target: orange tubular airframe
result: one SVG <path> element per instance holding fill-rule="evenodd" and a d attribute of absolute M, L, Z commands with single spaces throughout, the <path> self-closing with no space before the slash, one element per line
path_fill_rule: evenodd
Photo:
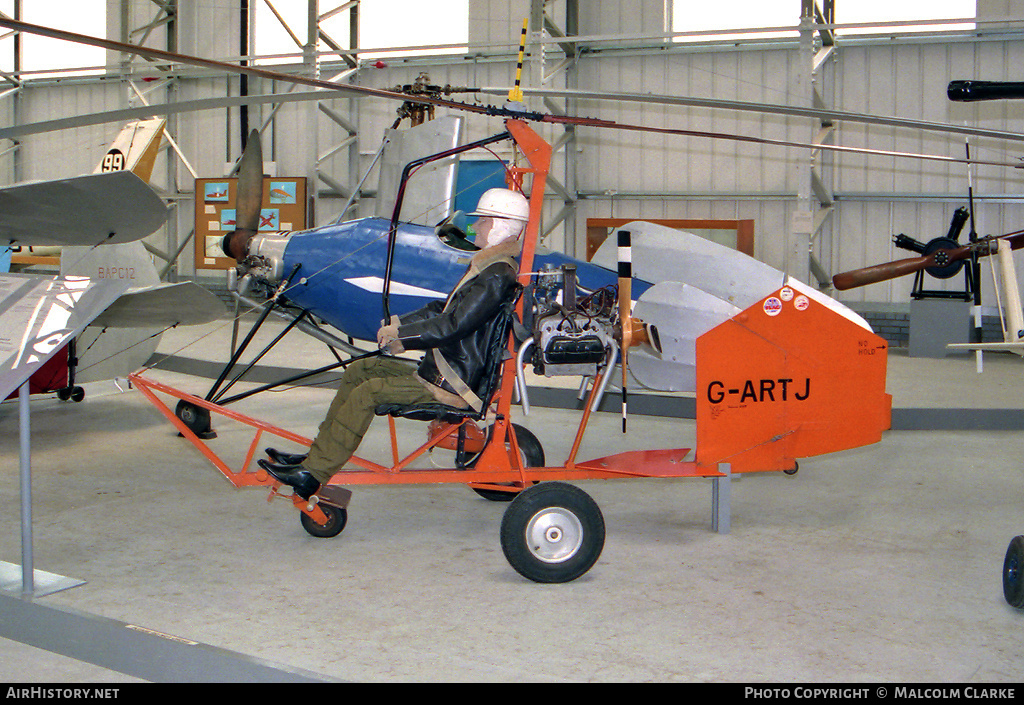
<path fill-rule="evenodd" d="M 399 451 L 395 421 L 390 415 L 391 465 L 385 466 L 358 457 L 308 501 L 290 496 L 308 532 L 318 536 L 334 536 L 344 528 L 350 494 L 342 485 L 456 483 L 514 498 L 502 523 L 502 546 L 515 570 L 538 582 L 565 582 L 585 573 L 596 561 L 604 541 L 604 521 L 592 500 L 565 482 L 592 479 L 707 477 L 727 481 L 729 473 L 796 470 L 796 459 L 877 442 L 890 424 L 891 397 L 885 393 L 886 341 L 849 320 L 820 300 L 783 287 L 700 337 L 697 342 L 696 454 L 691 460 L 687 448 L 631 451 L 586 461 L 576 460 L 600 384 L 594 377 L 569 456 L 561 466 L 526 467 L 510 418 L 516 380 L 515 337 L 510 335 L 508 360 L 503 361 L 499 386 L 487 418 L 494 422 L 487 435 L 469 418 L 457 423 L 431 422 L 428 440 L 403 458 Z M 129 380 L 235 487 L 266 486 L 274 499 L 282 485 L 253 463 L 264 433 L 309 447 L 312 440 L 137 375 Z M 519 153 L 530 166 L 511 169 L 518 186 L 529 176 L 531 210 L 520 266 L 520 282 L 525 285 L 531 277 L 551 149 L 525 122 L 510 120 L 505 122 Z M 256 430 L 241 467 L 231 470 L 156 394 L 172 396 Z M 454 449 L 459 442 L 464 450 L 480 453 L 470 468 L 425 469 L 409 467 L 434 447 Z"/>

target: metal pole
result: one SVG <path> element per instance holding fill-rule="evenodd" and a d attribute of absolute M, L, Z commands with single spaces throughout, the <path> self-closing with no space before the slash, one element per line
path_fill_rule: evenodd
<path fill-rule="evenodd" d="M 34 577 L 32 539 L 30 440 L 30 428 L 29 381 L 28 380 L 19 388 L 19 424 L 21 503 L 22 537 L 22 596 L 31 596 L 34 592 Z"/>

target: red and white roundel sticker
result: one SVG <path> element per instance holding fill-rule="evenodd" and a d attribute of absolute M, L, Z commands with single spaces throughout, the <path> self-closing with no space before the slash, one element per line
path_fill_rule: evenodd
<path fill-rule="evenodd" d="M 783 301 L 787 302 L 793 299 L 794 295 L 793 289 L 787 286 L 780 290 L 780 297 Z"/>
<path fill-rule="evenodd" d="M 782 310 L 782 301 L 778 298 L 773 296 L 766 299 L 763 305 L 763 309 L 768 316 L 777 316 Z"/>
<path fill-rule="evenodd" d="M 809 300 L 807 296 L 801 295 L 795 299 L 794 304 L 795 308 L 800 311 L 806 310 L 809 306 Z"/>

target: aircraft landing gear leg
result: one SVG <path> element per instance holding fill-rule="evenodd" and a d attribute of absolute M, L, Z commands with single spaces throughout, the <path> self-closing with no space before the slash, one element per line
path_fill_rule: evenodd
<path fill-rule="evenodd" d="M 1006 601 L 1015 608 L 1024 608 L 1024 536 L 1017 536 L 1011 540 L 1005 556 L 1003 572 L 1003 590 Z"/>
<path fill-rule="evenodd" d="M 75 372 L 78 363 L 76 338 L 72 338 L 68 345 L 68 372 L 67 387 L 57 390 L 58 400 L 65 401 L 71 400 L 77 403 L 83 400 L 85 393 L 83 388 L 75 385 Z"/>
<path fill-rule="evenodd" d="M 515 570 L 528 579 L 541 583 L 562 583 L 571 581 L 583 575 L 595 564 L 603 548 L 605 533 L 604 520 L 599 508 L 590 496 L 574 486 L 559 482 L 547 482 L 527 488 L 517 495 L 505 512 L 501 526 L 501 545 L 506 558 Z"/>

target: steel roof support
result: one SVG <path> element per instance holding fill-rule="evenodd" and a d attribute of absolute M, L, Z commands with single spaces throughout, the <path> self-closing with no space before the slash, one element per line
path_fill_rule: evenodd
<path fill-rule="evenodd" d="M 358 188 L 353 186 L 359 182 L 359 140 L 354 99 L 332 96 L 327 100 L 315 100 L 305 108 L 306 127 L 302 142 L 305 153 L 304 162 L 309 165 L 307 184 L 309 204 L 308 222 L 301 227 L 315 224 L 314 219 L 322 222 L 320 202 L 324 196 L 349 199 L 348 210 L 352 210 L 358 202 Z M 346 79 L 357 71 L 357 62 L 353 54 L 323 28 L 323 22 L 345 11 L 349 12 L 349 47 L 358 45 L 358 0 L 338 3 L 322 13 L 320 0 L 306 0 L 305 31 L 289 25 L 278 9 L 281 0 L 241 0 L 248 9 L 249 24 L 248 35 L 249 50 L 242 60 L 250 60 L 258 54 L 254 49 L 256 27 L 255 4 L 263 3 L 302 53 L 301 75 L 318 79 L 330 54 L 337 55 L 348 68 L 330 79 L 336 81 Z M 274 154 L 277 143 L 274 123 L 278 110 L 287 100 L 284 95 L 297 89 L 297 84 L 290 84 L 282 94 L 282 101 L 275 103 L 261 119 L 257 128 L 262 134 L 270 129 L 272 137 L 270 155 Z M 325 149 L 321 149 L 321 116 L 326 116 L 329 125 L 340 127 L 345 133 L 339 141 Z M 327 167 L 341 157 L 347 160 L 341 169 Z M 345 101 L 346 109 L 338 110 L 334 101 Z M 328 47 L 330 52 L 319 52 L 319 41 Z M 276 90 L 272 85 L 263 87 L 264 92 Z M 341 179 L 336 179 L 338 171 L 347 175 Z"/>
<path fill-rule="evenodd" d="M 360 197 L 358 120 L 355 100 L 351 98 L 337 98 L 345 107 L 345 114 L 325 101 L 317 101 L 315 106 L 309 106 L 309 124 L 312 137 L 309 145 L 311 170 L 309 187 L 313 204 L 311 216 L 322 222 L 327 222 L 321 214 L 321 200 L 324 196 L 345 199 L 344 212 L 331 215 L 331 219 L 356 216 Z M 326 20 L 344 11 L 349 11 L 349 48 L 358 47 L 358 0 L 333 3 L 333 7 L 322 12 L 319 0 L 308 0 L 307 42 L 303 47 L 304 62 L 308 76 L 319 79 L 325 57 L 317 50 L 320 41 L 344 62 L 346 69 L 329 80 L 336 81 L 348 79 L 358 71 L 358 60 L 342 43 L 327 33 L 322 24 Z M 321 116 L 326 117 L 329 125 L 340 129 L 344 133 L 338 141 L 322 149 L 319 144 Z M 336 159 L 345 159 L 342 169 L 327 168 Z M 345 174 L 344 183 L 336 179 L 338 172 Z M 321 194 L 320 184 L 328 188 Z"/>
<path fill-rule="evenodd" d="M 4 87 L 0 95 L 0 106 L 6 106 L 11 124 L 19 124 L 21 120 L 21 103 L 22 81 L 20 74 L 22 62 L 22 46 L 20 34 L 9 32 L 0 36 L 0 46 L 12 48 L 14 73 L 0 72 L 0 86 Z M 10 155 L 6 172 L 9 184 L 21 182 L 21 161 L 20 150 L 21 142 L 15 138 L 6 138 L 11 144 L 2 147 L 0 157 Z M 0 13 L 0 15 L 11 19 L 20 20 L 22 16 L 21 8 L 23 0 L 14 0 L 13 17 Z M 3 41 L 10 37 L 10 43 Z"/>
<path fill-rule="evenodd" d="M 179 270 L 178 259 L 195 233 L 191 229 L 184 239 L 180 238 L 178 205 L 182 195 L 192 191 L 192 181 L 197 175 L 175 138 L 178 125 L 177 115 L 168 114 L 164 134 L 167 147 L 175 153 L 167 155 L 165 171 L 166 186 L 163 195 L 172 211 L 163 228 L 165 235 L 164 250 L 148 242 L 142 242 L 148 251 L 165 263 L 160 269 L 161 280 L 177 282 Z M 133 4 L 128 0 L 120 0 L 120 41 L 140 46 L 161 39 L 167 51 L 178 51 L 178 0 L 152 0 L 156 10 L 145 24 L 133 26 Z M 149 106 L 152 95 L 160 96 L 156 103 L 172 103 L 177 100 L 180 78 L 171 74 L 156 82 L 144 83 L 137 78 L 136 68 L 146 61 L 137 55 L 122 54 L 120 60 L 121 75 L 127 91 L 126 99 L 129 108 Z M 190 176 L 186 188 L 182 188 L 181 179 Z M 181 174 L 181 165 L 187 170 L 188 176 Z M 162 188 L 151 182 L 151 186 L 159 192 Z"/>
<path fill-rule="evenodd" d="M 579 18 L 579 0 L 565 0 L 565 25 L 561 28 L 547 12 L 548 0 L 531 0 L 530 27 L 530 39 L 533 70 L 532 86 L 544 87 L 560 79 L 563 88 L 574 90 L 578 88 L 577 62 L 581 46 L 570 39 L 578 34 Z M 561 206 L 554 215 L 543 223 L 540 236 L 545 240 L 560 224 L 564 230 L 564 242 L 563 251 L 574 257 L 577 251 L 577 143 L 575 126 L 565 124 L 563 134 L 553 141 L 552 165 L 561 163 L 563 170 L 560 179 L 551 174 L 548 175 L 548 195 L 561 199 Z M 562 104 L 547 97 L 544 101 L 545 107 L 554 114 L 576 115 L 576 100 L 567 95 Z M 570 40 L 556 42 L 554 51 L 544 35 L 550 38 Z M 553 67 L 548 68 L 549 53 Z"/>
<path fill-rule="evenodd" d="M 798 163 L 798 198 L 791 222 L 792 256 L 787 264 L 787 272 L 799 280 L 811 284 L 815 282 L 823 289 L 831 286 L 832 234 L 832 215 L 834 204 L 834 157 L 832 151 L 812 148 L 804 159 Z M 835 0 L 801 0 L 800 38 L 796 82 L 798 101 L 806 107 L 821 110 L 831 109 L 837 46 L 833 30 L 820 26 L 834 24 Z M 809 126 L 808 142 L 814 145 L 835 144 L 835 125 L 830 118 L 822 117 Z"/>

